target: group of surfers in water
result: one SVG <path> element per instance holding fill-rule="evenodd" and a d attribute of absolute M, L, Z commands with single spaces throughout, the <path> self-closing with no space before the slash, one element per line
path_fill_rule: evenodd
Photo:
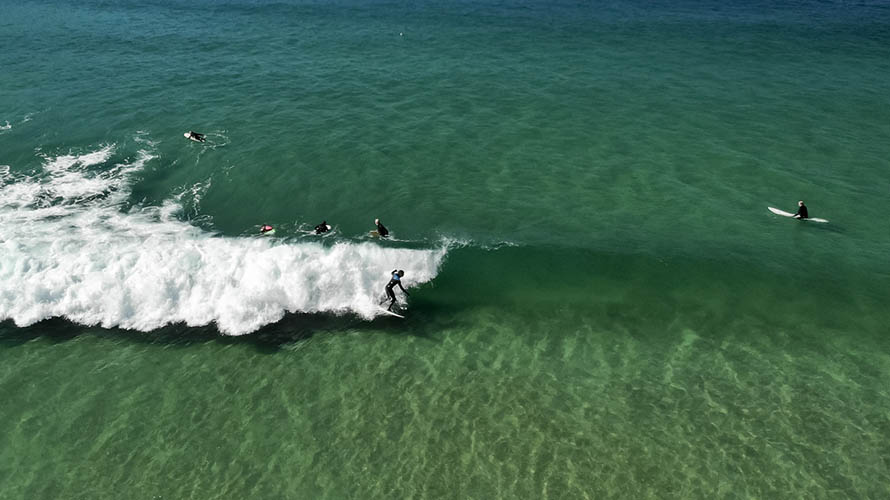
<path fill-rule="evenodd" d="M 376 231 L 371 233 L 374 235 L 385 238 L 389 236 L 389 232 L 385 226 L 381 223 L 379 219 L 375 219 Z M 327 224 L 326 220 L 315 226 L 314 230 L 316 235 L 319 235 L 327 232 L 331 230 L 331 226 Z M 273 226 L 267 224 L 263 224 L 260 229 L 260 233 L 266 235 L 273 235 L 275 230 Z"/>
<path fill-rule="evenodd" d="M 390 312 L 396 301 L 396 296 L 393 289 L 397 285 L 407 297 L 410 295 L 403 287 L 401 283 L 401 278 L 405 275 L 404 270 L 393 270 L 391 273 L 391 279 L 385 287 L 385 291 L 390 303 L 387 309 Z M 798 201 L 798 210 L 793 217 L 804 220 L 809 218 L 808 214 L 808 210 L 803 200 Z M 377 236 L 384 238 L 388 237 L 389 232 L 379 219 L 375 219 L 376 230 Z M 324 220 L 314 228 L 315 234 L 318 235 L 325 233 L 331 230 L 331 226 Z M 205 135 L 190 131 L 185 136 L 190 139 L 201 142 L 205 142 Z M 275 231 L 274 227 L 267 224 L 263 224 L 260 230 L 261 234 L 273 235 Z"/>
<path fill-rule="evenodd" d="M 385 287 L 385 291 L 387 296 L 390 301 L 387 311 L 391 311 L 396 301 L 396 297 L 393 288 L 397 285 L 406 296 L 411 295 L 402 287 L 401 280 L 404 275 L 404 270 L 393 270 L 391 274 L 391 279 Z M 382 238 L 386 238 L 390 235 L 388 229 L 381 223 L 379 219 L 375 219 L 376 231 L 376 235 Z M 315 234 L 318 235 L 328 232 L 333 228 L 324 220 L 314 228 Z M 189 131 L 183 135 L 189 139 L 198 142 L 205 142 L 205 135 L 193 131 Z M 267 224 L 263 224 L 260 229 L 260 233 L 266 235 L 273 235 L 275 232 L 275 228 Z"/>
<path fill-rule="evenodd" d="M 404 270 L 393 270 L 391 273 L 391 279 L 385 287 L 385 292 L 390 303 L 386 310 L 391 312 L 396 300 L 396 296 L 393 289 L 397 285 L 406 296 L 410 295 L 404 288 L 401 283 L 401 279 L 405 274 Z M 389 233 L 388 229 L 381 223 L 379 219 L 375 219 L 376 231 L 378 236 L 384 238 L 388 237 Z M 324 220 L 314 228 L 315 234 L 318 235 L 325 233 L 331 230 L 331 226 Z M 260 229 L 260 233 L 266 235 L 274 234 L 275 230 L 273 226 L 267 224 L 263 224 Z"/>

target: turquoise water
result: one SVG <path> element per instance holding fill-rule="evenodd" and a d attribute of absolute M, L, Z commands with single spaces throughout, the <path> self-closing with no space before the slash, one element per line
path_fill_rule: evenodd
<path fill-rule="evenodd" d="M 890 186 L 890 8 L 880 2 L 597 2 L 236 2 L 0 2 L 0 339 L 0 498 L 885 498 L 890 496 L 890 318 L 884 303 L 890 294 L 890 225 L 883 212 Z M 392 268 L 406 270 L 406 320 L 380 316 L 375 305 Z M 795 222 L 769 214 L 767 205 L 793 211 L 798 199 L 829 224 Z M 379 217 L 395 236 L 388 242 L 368 237 Z M 324 218 L 335 230 L 321 238 L 310 232 Z M 208 134 L 203 145 L 182 138 L 189 129 Z M 257 235 L 261 223 L 277 226 L 275 238 Z"/>

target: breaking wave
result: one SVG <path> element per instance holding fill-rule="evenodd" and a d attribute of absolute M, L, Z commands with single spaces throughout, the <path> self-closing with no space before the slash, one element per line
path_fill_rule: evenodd
<path fill-rule="evenodd" d="M 200 326 L 215 323 L 220 332 L 231 335 L 245 334 L 281 319 L 287 312 L 354 314 L 369 320 L 379 314 L 378 301 L 392 268 L 406 269 L 405 287 L 415 286 L 434 279 L 447 252 L 447 245 L 434 249 L 385 248 L 371 243 L 340 242 L 333 245 L 290 242 L 259 237 L 226 237 L 214 235 L 177 218 L 182 207 L 175 198 L 157 206 L 124 209 L 134 174 L 154 157 L 149 150 L 141 150 L 132 158 L 119 158 L 112 144 L 84 153 L 44 157 L 41 173 L 13 174 L 9 167 L 0 167 L 0 320 L 10 319 L 22 327 L 52 317 L 63 317 L 81 324 L 149 331 L 172 323 Z"/>

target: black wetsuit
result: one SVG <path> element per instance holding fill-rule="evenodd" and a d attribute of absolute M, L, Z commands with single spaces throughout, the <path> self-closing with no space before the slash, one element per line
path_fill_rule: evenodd
<path fill-rule="evenodd" d="M 321 234 L 326 232 L 329 230 L 325 220 L 323 222 L 315 227 L 315 233 L 317 234 Z"/>
<path fill-rule="evenodd" d="M 191 135 L 190 133 L 191 138 L 195 139 L 201 142 L 205 142 L 205 138 L 204 134 L 197 133 L 195 132 L 191 132 Z"/>
<path fill-rule="evenodd" d="M 401 278 L 398 274 L 397 271 L 393 271 L 391 279 L 385 288 L 386 293 L 389 298 L 392 301 L 387 309 L 390 311 L 396 300 L 396 296 L 392 288 L 397 285 L 402 291 L 405 295 L 409 295 L 405 290 L 401 284 Z"/>
<path fill-rule="evenodd" d="M 389 233 L 389 231 L 382 225 L 383 224 L 378 222 L 377 225 L 377 230 L 380 237 L 387 237 Z"/>
<path fill-rule="evenodd" d="M 806 206 L 804 205 L 800 205 L 798 210 L 795 216 L 801 219 L 807 219 L 808 217 L 808 211 Z"/>

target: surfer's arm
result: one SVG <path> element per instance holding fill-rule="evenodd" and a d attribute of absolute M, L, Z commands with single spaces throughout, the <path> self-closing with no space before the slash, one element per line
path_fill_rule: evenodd
<path fill-rule="evenodd" d="M 397 284 L 404 294 L 409 296 L 410 295 L 404 288 L 401 283 L 402 282 L 398 282 Z"/>

